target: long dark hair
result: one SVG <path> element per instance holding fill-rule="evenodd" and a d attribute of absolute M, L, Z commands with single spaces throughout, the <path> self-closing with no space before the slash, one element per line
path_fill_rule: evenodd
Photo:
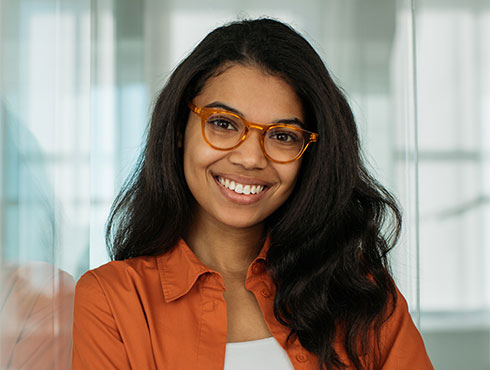
<path fill-rule="evenodd" d="M 174 246 L 188 226 L 193 199 L 184 179 L 182 153 L 178 143 L 184 132 L 189 113 L 187 105 L 199 92 L 210 77 L 217 74 L 225 64 L 236 63 L 255 66 L 284 79 L 294 88 L 303 105 L 307 129 L 319 133 L 319 140 L 304 155 L 295 190 L 285 204 L 266 220 L 271 243 L 267 256 L 268 269 L 277 287 L 273 311 L 277 319 L 291 330 L 289 339 L 298 338 L 304 348 L 319 356 L 319 368 L 340 369 L 349 366 L 362 370 L 366 364 L 361 360 L 367 353 L 374 354 L 372 361 L 379 360 L 379 333 L 382 325 L 392 312 L 396 301 L 396 289 L 389 273 L 387 254 L 398 238 L 401 217 L 394 198 L 369 175 L 362 161 L 357 130 L 353 115 L 344 95 L 332 80 L 322 60 L 307 41 L 289 26 L 271 19 L 258 19 L 235 22 L 212 31 L 173 72 L 155 104 L 145 148 L 135 170 L 115 200 L 108 222 L 106 237 L 111 257 L 116 260 L 166 253 Z M 333 344 L 338 338 L 342 340 L 348 359 L 341 359 Z"/>

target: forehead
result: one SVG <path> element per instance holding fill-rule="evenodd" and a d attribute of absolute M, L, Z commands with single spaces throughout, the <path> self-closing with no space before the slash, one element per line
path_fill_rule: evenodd
<path fill-rule="evenodd" d="M 258 67 L 233 64 L 207 80 L 198 96 L 194 99 L 194 103 L 200 107 L 215 102 L 221 102 L 244 113 L 246 119 L 261 121 L 289 117 L 296 117 L 303 121 L 303 108 L 299 98 L 290 84 L 280 77 L 272 75 Z"/>

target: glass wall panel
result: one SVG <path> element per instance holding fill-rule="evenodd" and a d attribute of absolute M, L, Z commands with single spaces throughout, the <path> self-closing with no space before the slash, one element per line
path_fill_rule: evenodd
<path fill-rule="evenodd" d="M 0 196 L 1 201 L 0 216 L 0 369 L 68 369 L 71 361 L 71 336 L 73 290 L 77 274 L 89 266 L 80 256 L 89 248 L 90 188 L 90 100 L 91 34 L 90 1 L 69 0 L 65 1 L 3 0 L 0 4 Z"/>
<path fill-rule="evenodd" d="M 419 127 L 420 250 L 420 299 L 422 314 L 421 328 L 436 369 L 490 369 L 490 233 L 490 185 L 489 181 L 490 139 L 489 133 L 490 49 L 490 3 L 486 1 L 451 1 L 421 0 L 416 2 L 417 80 L 417 95 Z"/>

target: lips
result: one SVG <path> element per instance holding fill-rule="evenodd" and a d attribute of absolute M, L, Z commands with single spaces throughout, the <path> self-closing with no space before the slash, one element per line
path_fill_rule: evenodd
<path fill-rule="evenodd" d="M 268 191 L 274 184 L 265 181 L 265 180 L 254 177 L 245 176 L 237 174 L 227 174 L 223 173 L 219 174 L 215 173 L 211 173 L 212 176 L 222 195 L 231 202 L 242 205 L 250 205 L 256 203 L 265 196 Z"/>
<path fill-rule="evenodd" d="M 238 194 L 243 194 L 247 195 L 252 194 L 252 195 L 261 193 L 266 187 L 266 185 L 256 184 L 245 184 L 220 176 L 216 176 L 216 180 L 223 186 L 228 189 L 233 191 Z"/>

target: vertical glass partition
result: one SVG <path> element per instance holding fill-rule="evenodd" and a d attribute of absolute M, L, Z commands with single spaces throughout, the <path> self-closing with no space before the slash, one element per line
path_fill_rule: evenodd
<path fill-rule="evenodd" d="M 408 301 L 415 321 L 419 324 L 435 369 L 490 369 L 490 53 L 490 3 L 485 0 L 348 0 L 264 1 L 86 0 L 0 0 L 0 262 L 2 267 L 0 288 L 1 369 L 46 361 L 47 368 L 62 369 L 69 363 L 71 300 L 74 284 L 83 272 L 107 262 L 103 229 L 112 200 L 137 159 L 153 100 L 175 66 L 212 28 L 236 18 L 270 16 L 289 22 L 312 42 L 345 92 L 356 115 L 366 159 L 373 172 L 398 197 L 404 212 L 404 227 L 400 242 L 391 255 L 395 280 Z M 28 317 L 28 312 L 46 313 Z M 42 352 L 32 351 L 42 343 Z"/>
<path fill-rule="evenodd" d="M 0 197 L 1 201 L 0 216 L 0 368 L 5 369 L 68 369 L 71 361 L 71 334 L 73 289 L 78 269 L 88 267 L 80 257 L 89 245 L 90 181 L 90 96 L 91 24 L 89 1 L 4 1 L 0 2 Z"/>
<path fill-rule="evenodd" d="M 446 1 L 422 0 L 416 2 L 417 96 L 419 119 L 419 145 L 418 152 L 420 198 L 420 298 L 422 313 L 421 327 L 428 347 L 440 369 L 490 369 L 490 171 L 490 3 L 486 1 Z"/>

